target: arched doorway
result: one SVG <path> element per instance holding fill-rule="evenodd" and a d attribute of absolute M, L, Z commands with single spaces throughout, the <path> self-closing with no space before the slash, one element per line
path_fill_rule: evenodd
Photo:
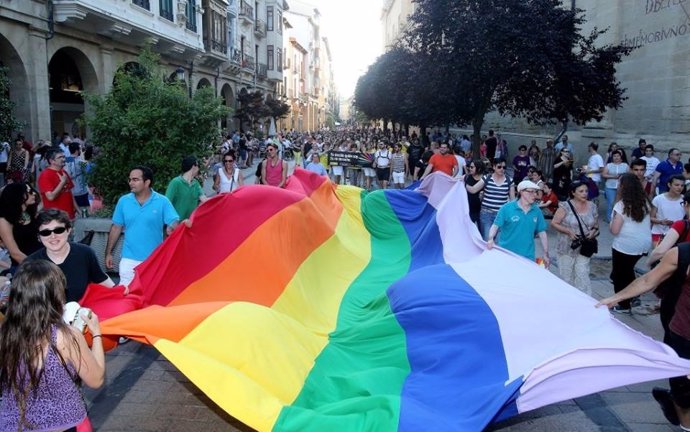
<path fill-rule="evenodd" d="M 88 91 L 94 93 L 98 90 L 98 80 L 94 67 L 84 53 L 72 47 L 66 47 L 58 50 L 52 57 L 48 65 L 51 114 L 51 126 L 53 131 L 61 135 L 64 131 L 74 135 L 84 136 L 85 132 L 82 116 L 86 109 L 82 91 Z"/>
<path fill-rule="evenodd" d="M 232 89 L 230 85 L 226 83 L 221 90 L 221 98 L 223 105 L 231 110 L 221 121 L 221 127 L 223 131 L 229 131 L 230 128 L 236 128 L 235 124 L 231 120 L 235 110 L 235 98 Z"/>
<path fill-rule="evenodd" d="M 32 123 L 30 102 L 32 98 L 29 89 L 26 71 L 23 61 L 9 40 L 8 40 L 0 34 L 0 67 L 6 68 L 7 77 L 9 80 L 9 90 L 6 94 L 0 95 L 2 98 L 8 97 L 14 105 L 12 113 L 16 120 L 25 124 L 24 131 L 26 137 L 36 139 L 33 135 L 33 127 Z M 20 131 L 7 131 L 11 136 L 0 136 L 1 141 L 9 140 Z"/>
<path fill-rule="evenodd" d="M 209 80 L 205 78 L 203 78 L 198 82 L 197 86 L 197 90 L 203 88 L 212 86 Z"/>

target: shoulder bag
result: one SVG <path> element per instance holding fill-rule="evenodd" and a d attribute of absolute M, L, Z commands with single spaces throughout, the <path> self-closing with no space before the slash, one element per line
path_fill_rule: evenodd
<path fill-rule="evenodd" d="M 586 257 L 590 257 L 598 252 L 598 242 L 596 238 L 589 238 L 585 235 L 583 227 L 579 216 L 571 201 L 569 200 L 567 201 L 575 216 L 579 226 L 580 234 L 577 239 L 572 241 L 571 248 L 576 250 L 579 246 L 579 254 Z"/>

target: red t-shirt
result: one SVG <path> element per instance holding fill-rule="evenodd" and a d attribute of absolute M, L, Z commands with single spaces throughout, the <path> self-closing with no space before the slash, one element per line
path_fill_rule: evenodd
<path fill-rule="evenodd" d="M 44 209 L 45 208 L 55 208 L 67 212 L 71 219 L 75 218 L 75 211 L 73 197 L 72 193 L 73 183 L 68 174 L 63 170 L 57 171 L 47 167 L 40 175 L 38 181 L 38 185 Z M 58 174 L 67 175 L 68 181 L 63 187 L 60 193 L 52 201 L 47 198 L 46 193 L 55 190 L 60 182 L 60 178 Z"/>
<path fill-rule="evenodd" d="M 550 201 L 550 203 L 546 208 L 554 215 L 557 210 L 559 205 L 559 201 L 557 196 L 552 190 L 549 195 L 544 195 L 542 198 L 542 203 L 546 203 L 546 202 Z"/>
<path fill-rule="evenodd" d="M 454 155 L 450 154 L 443 155 L 439 154 L 435 154 L 429 159 L 429 164 L 433 165 L 433 172 L 441 171 L 445 173 L 450 176 L 454 175 L 453 174 L 453 168 L 458 166 L 457 160 Z"/>
<path fill-rule="evenodd" d="M 685 225 L 685 220 L 677 220 L 679 221 L 675 221 L 670 228 L 674 230 L 678 233 L 679 237 L 683 235 L 684 231 L 686 230 Z M 681 243 L 684 240 L 685 242 L 690 241 L 690 230 L 687 231 L 685 239 L 680 239 Z"/>

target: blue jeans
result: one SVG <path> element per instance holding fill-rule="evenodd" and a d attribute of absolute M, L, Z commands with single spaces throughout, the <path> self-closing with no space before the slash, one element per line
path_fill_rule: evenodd
<path fill-rule="evenodd" d="M 479 225 L 481 234 L 483 238 L 486 242 L 489 236 L 490 229 L 493 224 L 497 214 L 497 212 L 488 211 L 482 208 L 479 215 Z"/>
<path fill-rule="evenodd" d="M 611 188 L 605 188 L 605 194 L 607 202 L 607 211 L 605 215 L 604 214 L 604 219 L 607 223 L 611 221 L 611 216 L 617 192 L 617 189 Z"/>

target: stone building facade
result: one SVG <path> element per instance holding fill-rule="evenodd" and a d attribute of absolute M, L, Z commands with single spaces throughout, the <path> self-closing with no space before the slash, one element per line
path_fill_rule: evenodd
<path fill-rule="evenodd" d="M 237 108 L 237 96 L 240 92 L 258 90 L 275 97 L 282 78 L 282 15 L 289 5 L 282 0 L 182 0 L 0 0 L 0 62 L 9 69 L 9 77 L 12 83 L 9 96 L 16 104 L 15 116 L 26 123 L 24 133 L 30 140 L 49 139 L 55 133 L 67 132 L 77 135 L 86 133 L 79 117 L 88 109 L 81 92 L 102 94 L 110 90 L 118 68 L 134 66 L 142 46 L 149 44 L 161 57 L 161 63 L 171 76 L 185 80 L 191 93 L 202 86 L 212 86 L 228 107 Z M 237 123 L 231 114 L 221 122 L 225 129 L 237 128 Z"/>
<path fill-rule="evenodd" d="M 285 59 L 283 84 L 281 88 L 283 97 L 291 107 L 291 112 L 279 125 L 281 129 L 304 131 L 314 131 L 332 125 L 334 116 L 339 109 L 337 91 L 335 87 L 331 53 L 328 38 L 322 35 L 319 10 L 311 4 L 297 0 L 290 2 L 290 9 L 285 13 L 286 25 L 284 44 Z"/>

